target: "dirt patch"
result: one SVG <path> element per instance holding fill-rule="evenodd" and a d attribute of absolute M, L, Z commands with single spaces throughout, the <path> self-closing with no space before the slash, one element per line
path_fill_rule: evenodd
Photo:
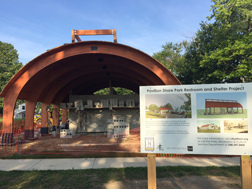
<path fill-rule="evenodd" d="M 157 188 L 160 189 L 184 189 L 182 188 L 191 189 L 200 189 L 204 188 L 213 189 L 240 189 L 240 179 L 238 178 L 230 178 L 222 176 L 186 176 L 184 177 L 171 177 L 167 178 L 157 179 Z M 127 180 L 123 182 L 113 181 L 111 181 L 105 184 L 104 183 L 104 188 L 111 189 L 132 189 L 130 188 L 139 189 L 148 188 L 148 183 L 146 180 L 142 180 L 132 181 Z"/>
<path fill-rule="evenodd" d="M 132 134 L 127 138 L 123 139 L 119 138 L 108 138 L 106 135 L 98 133 L 88 133 L 90 134 L 77 135 L 72 138 L 60 138 L 59 134 L 55 137 L 52 135 L 46 135 L 38 138 L 34 140 L 24 140 L 20 143 L 19 148 L 19 153 L 23 155 L 26 154 L 46 154 L 44 153 L 51 154 L 49 153 L 56 154 L 64 153 L 69 154 L 81 154 L 90 153 L 95 154 L 115 152 L 124 153 L 140 153 L 140 136 L 137 132 Z"/>

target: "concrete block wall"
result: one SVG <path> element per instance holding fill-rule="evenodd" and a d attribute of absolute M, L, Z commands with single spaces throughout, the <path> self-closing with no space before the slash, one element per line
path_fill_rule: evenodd
<path fill-rule="evenodd" d="M 139 107 L 139 95 L 81 95 L 70 95 L 70 103 L 73 103 L 79 100 L 81 100 L 84 106 L 83 121 L 81 128 L 81 132 L 107 132 L 108 128 L 108 119 L 122 119 L 129 123 L 129 129 L 133 129 L 139 127 L 139 114 L 140 116 Z M 76 109 L 72 108 L 69 111 L 69 127 L 71 134 L 75 134 L 77 130 L 78 117 L 78 113 Z M 95 108 L 95 104 L 99 104 L 100 108 Z M 108 108 L 112 106 L 112 109 Z M 125 106 L 128 105 L 128 107 Z M 92 100 L 92 105 L 91 103 Z"/>
<path fill-rule="evenodd" d="M 117 107 L 119 101 L 124 101 L 124 104 L 125 106 L 128 105 L 129 107 L 133 107 L 134 106 L 139 107 L 139 95 L 70 95 L 69 100 L 70 103 L 73 103 L 78 100 L 82 100 L 84 104 L 84 106 L 86 105 L 91 106 L 91 100 L 94 108 L 94 102 L 100 102 L 106 104 L 108 108 L 108 104 L 109 105 L 111 99 L 117 99 L 115 101 L 111 100 L 114 102 L 112 103 L 117 103 Z M 104 107 L 106 107 L 105 104 Z M 127 104 L 125 103 L 127 102 Z"/>

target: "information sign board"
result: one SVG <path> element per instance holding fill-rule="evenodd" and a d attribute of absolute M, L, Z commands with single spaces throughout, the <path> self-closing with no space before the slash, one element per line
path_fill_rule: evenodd
<path fill-rule="evenodd" d="M 140 86 L 140 116 L 141 150 L 142 153 L 164 153 L 187 154 L 213 154 L 236 155 L 252 155 L 252 83 L 238 84 L 219 84 L 197 85 Z"/>

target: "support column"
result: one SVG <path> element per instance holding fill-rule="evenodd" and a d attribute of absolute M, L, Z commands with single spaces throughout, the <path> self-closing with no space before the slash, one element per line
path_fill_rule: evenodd
<path fill-rule="evenodd" d="M 77 133 L 81 133 L 82 131 L 83 125 L 84 111 L 85 110 L 78 110 L 78 114 L 77 127 Z M 85 127 L 84 130 L 86 130 Z"/>
<path fill-rule="evenodd" d="M 46 103 L 44 103 L 42 101 L 41 106 L 41 134 L 47 134 L 49 133 L 48 124 L 48 119 L 49 121 L 48 116 L 47 107 L 50 105 Z"/>
<path fill-rule="evenodd" d="M 26 113 L 25 124 L 25 139 L 32 138 L 34 138 L 34 115 L 36 104 L 36 102 L 28 101 L 26 101 L 26 111 L 25 115 Z"/>
<path fill-rule="evenodd" d="M 64 108 L 63 110 L 62 108 L 62 124 L 67 124 L 67 113 L 68 109 Z"/>
<path fill-rule="evenodd" d="M 53 106 L 53 126 L 52 131 L 56 131 L 56 130 L 59 126 L 59 112 L 60 106 L 55 104 Z"/>
<path fill-rule="evenodd" d="M 14 124 L 13 113 L 14 115 L 15 104 L 16 102 L 14 100 L 10 99 L 7 97 L 5 97 L 3 103 L 3 129 L 5 133 L 12 133 L 12 127 Z"/>

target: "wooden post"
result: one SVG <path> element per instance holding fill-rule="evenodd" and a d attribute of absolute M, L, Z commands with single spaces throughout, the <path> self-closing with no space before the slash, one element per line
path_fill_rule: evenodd
<path fill-rule="evenodd" d="M 72 30 L 72 43 L 76 42 L 75 41 L 75 30 Z"/>
<path fill-rule="evenodd" d="M 156 189 L 157 184 L 156 183 L 156 155 L 154 154 L 148 154 L 147 156 L 148 164 L 147 162 L 148 166 L 148 189 Z"/>
<path fill-rule="evenodd" d="M 242 155 L 240 159 L 241 177 L 241 181 L 242 189 L 248 189 L 252 188 L 251 173 L 251 160 L 249 155 Z"/>
<path fill-rule="evenodd" d="M 41 134 L 48 134 L 49 130 L 48 129 L 48 117 L 49 119 L 48 115 L 47 108 L 49 105 L 48 103 L 43 103 L 42 101 L 41 106 Z"/>
<path fill-rule="evenodd" d="M 62 108 L 62 122 L 63 124 L 67 124 L 67 113 L 68 109 L 64 108 L 63 110 Z"/>
<path fill-rule="evenodd" d="M 26 114 L 25 123 L 25 139 L 32 138 L 34 138 L 34 117 L 35 107 L 37 102 L 31 101 L 26 100 L 26 105 L 25 116 Z"/>

